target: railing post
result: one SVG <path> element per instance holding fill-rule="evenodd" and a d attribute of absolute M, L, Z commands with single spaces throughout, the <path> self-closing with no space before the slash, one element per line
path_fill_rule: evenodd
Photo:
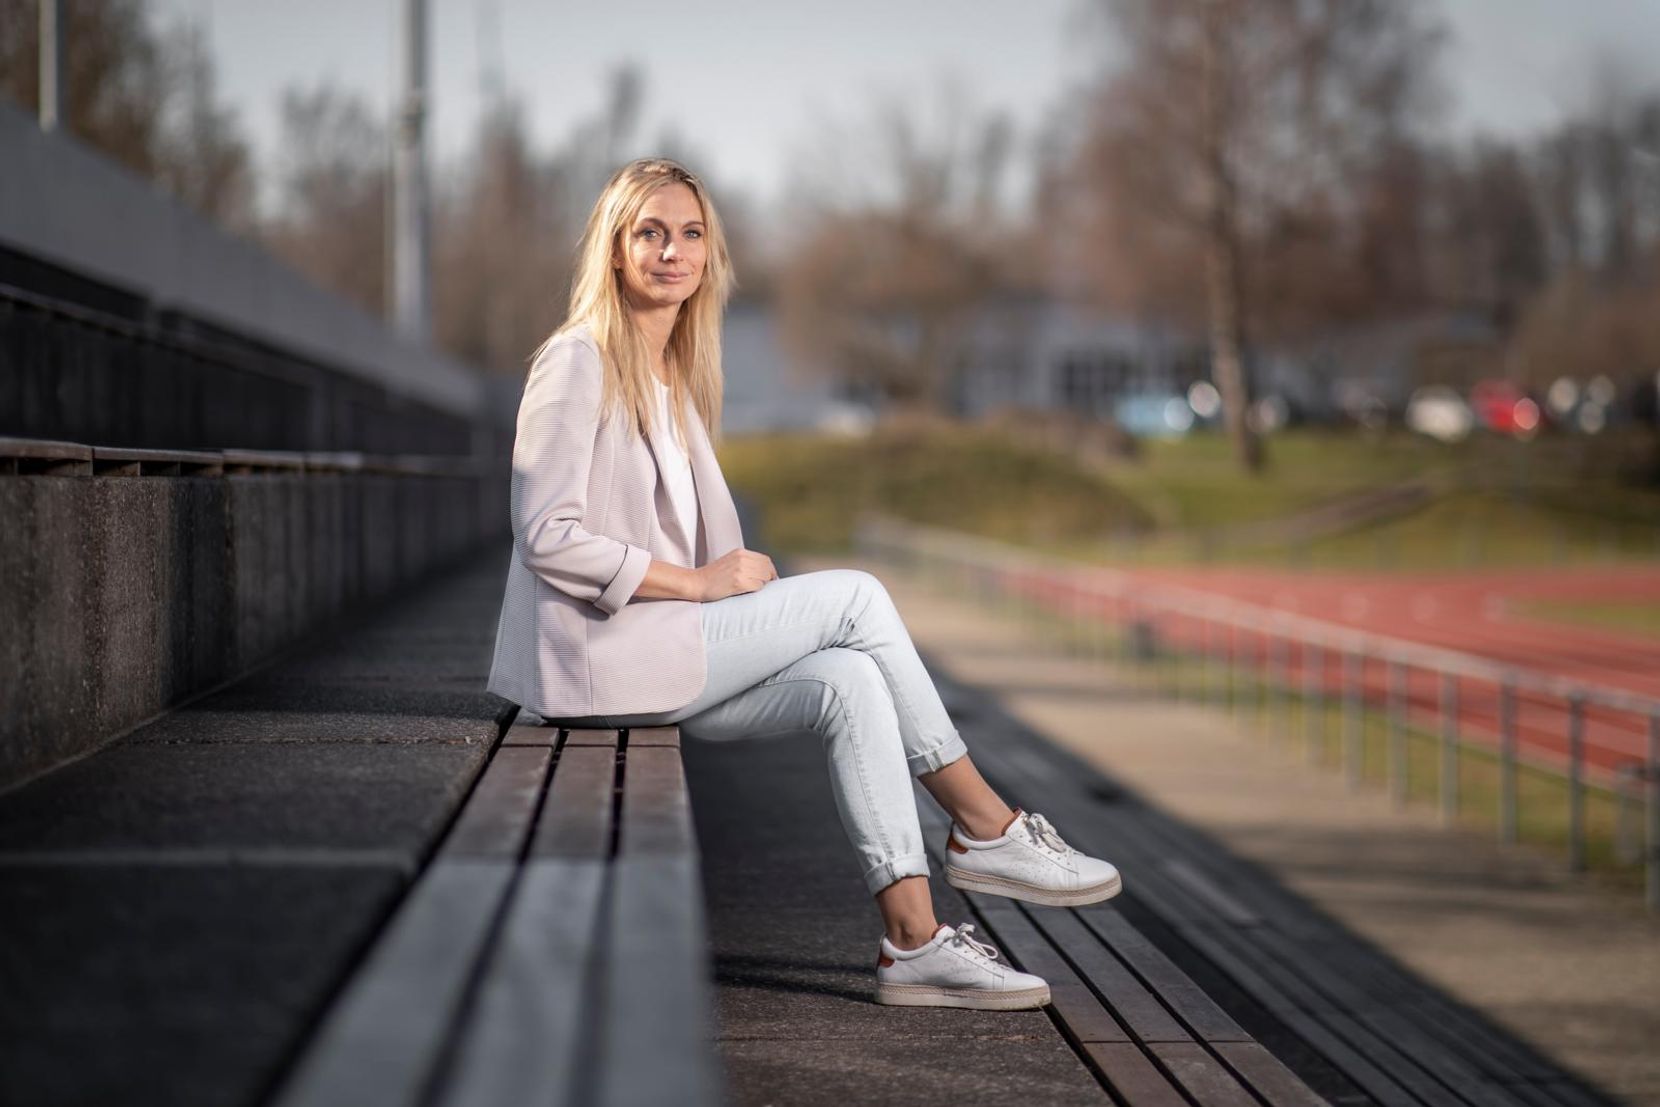
<path fill-rule="evenodd" d="M 1459 801 L 1458 758 L 1458 714 L 1459 708 L 1458 679 L 1455 673 L 1442 673 L 1440 704 L 1441 718 L 1440 784 L 1441 816 L 1443 824 L 1450 824 L 1456 821 Z"/>
<path fill-rule="evenodd" d="M 1389 754 L 1389 790 L 1391 798 L 1397 807 L 1405 805 L 1408 792 L 1408 765 L 1406 755 L 1405 734 L 1408 691 L 1407 686 L 1408 670 L 1404 663 L 1392 660 L 1388 662 L 1387 693 L 1387 739 Z"/>
<path fill-rule="evenodd" d="M 1513 678 L 1507 677 L 1499 684 L 1500 790 L 1499 837 L 1502 842 L 1514 843 L 1518 835 L 1517 785 L 1517 712 L 1516 691 Z"/>
<path fill-rule="evenodd" d="M 1200 699 L 1210 705 L 1217 701 L 1217 668 L 1217 643 L 1218 631 L 1223 628 L 1208 618 L 1203 629 L 1202 649 L 1205 662 L 1205 670 L 1200 678 Z"/>
<path fill-rule="evenodd" d="M 1232 715 L 1238 704 L 1238 675 L 1234 668 L 1238 666 L 1238 652 L 1240 652 L 1240 624 L 1231 621 L 1228 627 L 1227 641 L 1223 642 L 1222 672 L 1227 684 L 1223 685 L 1222 694 L 1223 704 L 1228 710 L 1228 714 Z"/>
<path fill-rule="evenodd" d="M 1304 642 L 1304 697 L 1306 752 L 1307 761 L 1311 764 L 1319 764 L 1323 753 L 1324 717 L 1323 687 L 1324 683 L 1324 659 L 1322 647 L 1311 642 Z"/>
<path fill-rule="evenodd" d="M 1287 641 L 1283 635 L 1272 635 L 1269 639 L 1270 661 L 1270 676 L 1273 705 L 1270 715 L 1270 724 L 1273 740 L 1277 743 L 1287 738 L 1289 729 Z"/>
<path fill-rule="evenodd" d="M 1569 869 L 1574 872 L 1584 871 L 1585 866 L 1584 815 L 1584 799 L 1582 786 L 1584 726 L 1584 701 L 1582 693 L 1576 692 L 1569 696 L 1569 767 L 1568 781 L 1569 801 Z"/>
<path fill-rule="evenodd" d="M 1347 650 L 1343 655 L 1343 757 L 1347 784 L 1352 790 L 1360 785 L 1363 774 L 1363 720 L 1361 710 L 1363 699 L 1364 656 L 1356 650 Z"/>
<path fill-rule="evenodd" d="M 1660 708 L 1651 712 L 1649 720 L 1646 769 L 1645 773 L 1647 818 L 1646 837 L 1646 902 L 1650 912 L 1660 912 Z"/>

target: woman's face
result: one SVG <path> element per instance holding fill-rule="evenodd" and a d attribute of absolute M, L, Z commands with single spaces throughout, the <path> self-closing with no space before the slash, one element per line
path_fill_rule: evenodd
<path fill-rule="evenodd" d="M 702 279 L 706 258 L 705 227 L 701 208 L 693 189 L 680 181 L 660 187 L 647 198 L 631 227 L 624 229 L 621 253 L 612 263 L 623 272 L 626 294 L 633 308 L 676 307 L 691 296 Z"/>

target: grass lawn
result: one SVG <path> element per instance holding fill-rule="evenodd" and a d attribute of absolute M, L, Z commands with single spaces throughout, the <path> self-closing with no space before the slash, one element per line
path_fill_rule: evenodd
<path fill-rule="evenodd" d="M 1630 602 L 1606 603 L 1553 601 L 1531 601 L 1517 605 L 1517 613 L 1540 619 L 1561 621 L 1660 637 L 1660 603 Z"/>
<path fill-rule="evenodd" d="M 991 428 L 945 425 L 909 432 L 880 431 L 868 438 L 797 435 L 734 436 L 721 445 L 722 464 L 733 490 L 759 504 L 764 532 L 754 543 L 784 553 L 845 553 L 858 515 L 878 511 L 1087 561 L 1154 564 L 1218 561 L 1320 568 L 1431 569 L 1660 559 L 1660 490 L 1633 488 L 1616 480 L 1617 467 L 1646 447 L 1642 441 L 1545 438 L 1527 443 L 1485 436 L 1450 446 L 1412 435 L 1300 430 L 1270 439 L 1267 468 L 1255 475 L 1235 467 L 1226 441 L 1215 433 L 1144 443 L 1139 458 L 1093 464 Z M 1411 512 L 1306 540 L 1236 531 L 1240 526 L 1270 524 L 1357 493 L 1425 477 L 1445 492 Z"/>

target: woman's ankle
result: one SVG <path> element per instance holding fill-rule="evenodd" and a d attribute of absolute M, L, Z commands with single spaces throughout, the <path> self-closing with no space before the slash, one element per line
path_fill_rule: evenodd
<path fill-rule="evenodd" d="M 930 924 L 903 925 L 889 928 L 886 934 L 887 941 L 899 950 L 908 951 L 916 949 L 927 944 L 938 931 L 942 924 L 934 922 Z"/>

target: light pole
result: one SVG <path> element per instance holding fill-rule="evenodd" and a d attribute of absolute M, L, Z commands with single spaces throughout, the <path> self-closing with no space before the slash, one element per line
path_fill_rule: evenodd
<path fill-rule="evenodd" d="M 38 117 L 41 130 L 50 132 L 56 129 L 66 121 L 64 66 L 64 19 L 63 0 L 39 0 L 39 106 Z"/>
<path fill-rule="evenodd" d="M 397 332 L 411 342 L 425 345 L 430 338 L 429 288 L 428 201 L 425 148 L 426 84 L 426 0 L 405 0 L 403 7 L 401 104 L 398 112 L 394 157 L 394 220 L 393 271 L 394 316 Z"/>

